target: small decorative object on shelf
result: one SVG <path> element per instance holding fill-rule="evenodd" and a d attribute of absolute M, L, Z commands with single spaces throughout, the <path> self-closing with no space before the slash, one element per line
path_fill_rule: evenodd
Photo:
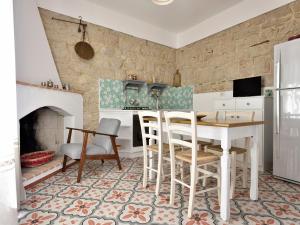
<path fill-rule="evenodd" d="M 129 74 L 128 77 L 129 80 L 137 80 L 137 75 L 135 74 Z"/>
<path fill-rule="evenodd" d="M 59 85 L 54 85 L 54 89 L 58 89 L 59 87 Z"/>
<path fill-rule="evenodd" d="M 64 90 L 68 90 L 66 91 L 70 90 L 70 85 L 65 83 L 62 84 L 62 89 Z"/>
<path fill-rule="evenodd" d="M 42 87 L 46 87 L 47 86 L 47 82 L 41 82 L 41 85 Z"/>
<path fill-rule="evenodd" d="M 47 87 L 51 88 L 55 85 L 54 84 L 52 80 L 48 80 L 47 83 Z"/>
<path fill-rule="evenodd" d="M 173 86 L 176 87 L 180 87 L 181 85 L 181 75 L 178 69 L 177 68 L 175 75 L 174 73 L 173 82 Z"/>
<path fill-rule="evenodd" d="M 265 92 L 265 96 L 268 97 L 272 97 L 273 95 L 273 90 L 271 89 L 266 89 Z"/>

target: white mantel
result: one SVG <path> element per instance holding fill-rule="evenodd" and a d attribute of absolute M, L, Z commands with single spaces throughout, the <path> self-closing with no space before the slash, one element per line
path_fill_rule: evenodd
<path fill-rule="evenodd" d="M 64 127 L 68 126 L 72 127 L 81 128 L 83 127 L 83 99 L 81 94 L 76 93 L 38 87 L 31 85 L 27 85 L 17 84 L 17 119 L 19 120 L 30 113 L 42 107 L 48 107 L 55 111 L 59 112 L 60 114 L 64 115 Z M 79 133 L 75 133 L 72 137 L 72 142 L 80 142 L 82 139 L 82 135 Z M 64 137 L 67 138 L 67 131 L 65 131 Z"/>

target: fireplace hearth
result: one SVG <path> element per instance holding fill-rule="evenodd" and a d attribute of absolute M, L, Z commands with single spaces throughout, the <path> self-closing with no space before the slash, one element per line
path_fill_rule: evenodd
<path fill-rule="evenodd" d="M 17 83 L 17 100 L 20 146 L 20 156 L 31 152 L 33 153 L 39 151 L 55 151 L 54 159 L 46 164 L 31 168 L 21 168 L 22 174 L 23 185 L 28 186 L 61 169 L 62 165 L 62 157 L 57 150 L 59 149 L 60 145 L 66 142 L 68 133 L 65 127 L 72 127 L 83 128 L 83 100 L 81 94 L 76 93 L 44 88 L 37 85 L 33 85 L 24 83 Z M 72 136 L 72 142 L 82 142 L 82 135 L 78 132 Z M 20 158 L 17 158 L 17 165 L 21 165 Z M 67 163 L 73 163 L 71 161 Z"/>

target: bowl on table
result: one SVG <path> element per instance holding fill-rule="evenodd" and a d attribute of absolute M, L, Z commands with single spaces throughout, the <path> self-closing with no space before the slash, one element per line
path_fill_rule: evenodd
<path fill-rule="evenodd" d="M 196 118 L 197 116 L 197 121 L 200 121 L 208 115 L 204 114 L 200 113 L 201 114 L 197 114 L 197 115 Z"/>

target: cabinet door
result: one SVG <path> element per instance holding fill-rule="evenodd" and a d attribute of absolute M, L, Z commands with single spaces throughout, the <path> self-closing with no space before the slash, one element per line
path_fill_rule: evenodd
<path fill-rule="evenodd" d="M 260 111 L 263 107 L 264 102 L 264 98 L 262 97 L 250 97 L 248 98 L 237 98 L 236 101 L 236 109 L 249 110 L 259 109 Z"/>

